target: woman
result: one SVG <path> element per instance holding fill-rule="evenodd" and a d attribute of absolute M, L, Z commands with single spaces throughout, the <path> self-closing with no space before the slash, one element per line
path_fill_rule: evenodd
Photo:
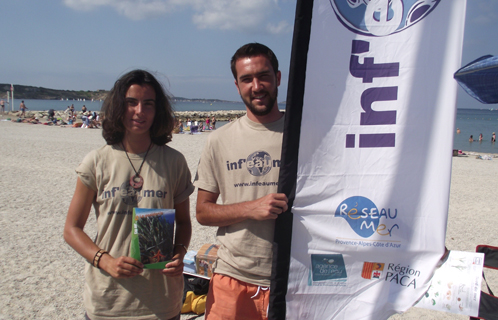
<path fill-rule="evenodd" d="M 213 115 L 211 122 L 212 126 L 212 130 L 215 130 L 216 128 L 216 120 L 214 116 Z"/>
<path fill-rule="evenodd" d="M 64 231 L 64 239 L 91 264 L 86 264 L 85 273 L 86 283 L 84 293 L 84 302 L 87 319 L 121 318 L 132 319 L 180 319 L 183 289 L 183 257 L 187 251 L 191 233 L 189 209 L 189 196 L 193 191 L 190 172 L 183 155 L 165 144 L 171 140 L 171 133 L 174 127 L 174 118 L 170 103 L 162 87 L 150 73 L 139 69 L 123 75 L 116 83 L 103 104 L 103 135 L 107 145 L 88 154 L 76 170 L 78 175 L 75 192 L 69 208 Z M 167 264 L 163 270 L 144 269 L 143 264 L 129 256 L 132 225 L 132 212 L 134 207 L 147 208 L 175 208 L 175 230 L 173 260 Z M 94 242 L 83 230 L 93 204 L 96 214 L 98 232 Z"/>

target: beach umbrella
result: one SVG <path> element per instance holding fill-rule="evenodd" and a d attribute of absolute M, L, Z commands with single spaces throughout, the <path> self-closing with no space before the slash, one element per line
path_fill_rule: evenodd
<path fill-rule="evenodd" d="M 498 103 L 498 56 L 486 55 L 471 62 L 458 70 L 454 75 L 454 77 L 462 88 L 470 95 L 482 103 L 489 104 Z"/>

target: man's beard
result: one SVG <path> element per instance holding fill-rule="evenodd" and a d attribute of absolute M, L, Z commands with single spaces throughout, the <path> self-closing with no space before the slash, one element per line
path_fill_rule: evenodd
<path fill-rule="evenodd" d="M 254 105 L 250 99 L 246 100 L 241 96 L 242 99 L 244 103 L 251 112 L 253 114 L 257 116 L 264 116 L 268 114 L 273 110 L 278 94 L 278 87 L 276 87 L 273 94 L 269 94 L 269 103 L 264 105 L 265 109 L 259 109 Z"/>

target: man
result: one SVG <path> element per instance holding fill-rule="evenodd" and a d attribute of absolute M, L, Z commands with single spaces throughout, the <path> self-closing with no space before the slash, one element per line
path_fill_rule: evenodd
<path fill-rule="evenodd" d="M 22 101 L 20 104 L 19 110 L 21 111 L 21 115 L 19 116 L 24 117 L 25 117 L 25 111 L 27 108 L 23 100 Z"/>
<path fill-rule="evenodd" d="M 276 193 L 279 172 L 284 119 L 277 105 L 277 95 L 281 77 L 277 60 L 273 52 L 265 46 L 257 43 L 250 43 L 239 48 L 232 58 L 231 67 L 236 88 L 246 106 L 247 114 L 211 133 L 202 154 L 194 184 L 199 188 L 197 200 L 197 220 L 203 225 L 218 226 L 217 238 L 220 244 L 207 299 L 206 316 L 208 320 L 225 319 L 267 319 L 274 225 L 275 220 L 279 214 L 287 210 L 287 198 L 285 194 Z M 222 204 L 217 204 L 217 199 L 221 194 Z"/>
<path fill-rule="evenodd" d="M 2 98 L 0 101 L 0 106 L 2 114 L 5 112 L 5 102 Z"/>

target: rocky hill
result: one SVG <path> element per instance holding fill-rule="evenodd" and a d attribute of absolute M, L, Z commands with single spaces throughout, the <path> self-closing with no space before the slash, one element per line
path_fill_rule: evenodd
<path fill-rule="evenodd" d="M 30 86 L 18 85 L 14 85 L 14 95 L 15 99 L 27 99 L 50 100 L 59 100 L 63 99 L 76 100 L 80 99 L 83 100 L 104 100 L 109 91 L 104 90 L 92 91 L 81 91 L 61 90 Z M 179 101 L 202 102 L 206 103 L 221 102 L 230 102 L 230 101 L 215 99 L 192 98 L 178 97 L 172 97 L 173 102 Z M 10 84 L 0 83 L 0 99 L 6 99 L 7 95 L 6 92 L 10 90 Z"/>
<path fill-rule="evenodd" d="M 80 91 L 62 90 L 52 89 L 41 87 L 28 86 L 20 85 L 14 85 L 14 95 L 15 99 L 30 99 L 53 100 L 59 100 L 64 99 L 75 100 L 79 99 L 92 100 L 92 99 L 97 100 L 104 99 L 108 92 L 109 91 L 104 90 L 92 91 Z M 0 83 L 0 98 L 6 98 L 6 92 L 10 90 L 10 84 L 5 84 Z"/>

